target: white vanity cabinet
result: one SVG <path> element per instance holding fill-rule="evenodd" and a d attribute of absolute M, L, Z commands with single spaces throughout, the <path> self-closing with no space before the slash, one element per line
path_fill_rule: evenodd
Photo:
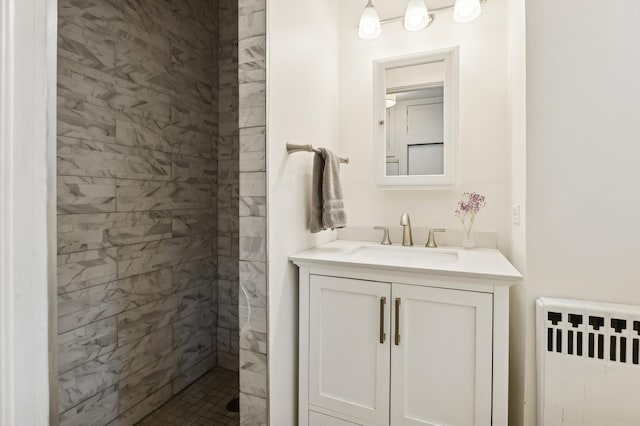
<path fill-rule="evenodd" d="M 449 275 L 445 270 L 379 264 L 362 264 L 346 257 L 323 258 L 321 249 L 313 255 L 304 252 L 291 258 L 299 267 L 299 425 L 322 426 L 372 425 L 413 426 L 472 426 L 507 425 L 508 338 L 508 288 L 520 275 L 513 269 L 508 277 L 458 273 Z"/>

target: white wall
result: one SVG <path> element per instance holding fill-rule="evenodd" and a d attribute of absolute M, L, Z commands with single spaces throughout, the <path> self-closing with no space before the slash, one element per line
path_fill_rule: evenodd
<path fill-rule="evenodd" d="M 483 5 L 483 12 L 479 19 L 469 24 L 456 24 L 451 20 L 452 12 L 439 13 L 428 29 L 418 32 L 406 32 L 400 23 L 383 25 L 381 37 L 374 40 L 361 40 L 357 35 L 357 23 L 365 2 L 343 1 L 340 5 L 340 155 L 350 156 L 351 162 L 342 172 L 346 206 L 350 225 L 397 225 L 403 211 L 409 212 L 414 226 L 461 228 L 459 221 L 453 213 L 463 192 L 476 191 L 487 196 L 488 206 L 478 216 L 474 229 L 480 231 L 498 231 L 498 247 L 505 251 L 509 249 L 510 179 L 510 152 L 507 128 L 507 49 L 506 0 L 492 0 Z M 460 187 L 453 190 L 411 191 L 381 190 L 375 184 L 372 93 L 372 60 L 444 48 L 456 45 L 460 46 L 460 183 Z M 378 0 L 375 4 L 381 19 L 402 15 L 406 3 L 388 0 Z"/>
<path fill-rule="evenodd" d="M 313 154 L 299 153 L 288 156 L 285 149 L 285 143 L 309 143 L 335 149 L 338 139 L 338 0 L 270 0 L 267 8 L 268 48 L 268 156 L 267 160 L 268 180 L 268 264 L 270 425 L 297 425 L 297 268 L 288 262 L 287 256 L 303 249 L 335 239 L 335 232 L 327 231 L 311 235 L 308 230 L 309 200 Z"/>
<path fill-rule="evenodd" d="M 579 0 L 527 0 L 526 5 L 527 37 L 527 239 L 526 246 L 527 266 L 526 297 L 521 308 L 527 314 L 526 337 L 526 372 L 524 421 L 513 425 L 535 425 L 534 298 L 544 295 L 621 303 L 640 304 L 640 284 L 638 271 L 640 199 L 638 192 L 640 188 L 640 149 L 637 120 L 640 102 L 640 59 L 636 47 L 640 42 L 640 27 L 637 23 L 640 12 L 640 2 L 629 0 L 607 2 L 606 7 L 596 7 Z"/>
<path fill-rule="evenodd" d="M 520 205 L 520 224 L 511 223 L 510 260 L 519 271 L 526 277 L 526 135 L 526 61 L 525 18 L 525 0 L 508 0 L 507 29 L 508 68 L 509 132 L 511 151 L 511 207 Z M 526 284 L 522 282 L 510 288 L 510 365 L 509 410 L 510 425 L 521 425 L 524 410 L 525 344 L 526 311 L 522 309 L 526 294 Z"/>
<path fill-rule="evenodd" d="M 55 122 L 55 91 L 57 7 L 54 0 L 1 0 L 0 5 L 0 118 L 0 426 L 42 426 L 49 424 L 49 398 L 53 395 L 52 414 L 56 411 L 55 390 L 50 393 L 49 370 L 56 360 L 50 360 L 51 336 L 55 336 L 55 326 L 48 321 L 55 317 L 56 284 L 55 271 Z"/>

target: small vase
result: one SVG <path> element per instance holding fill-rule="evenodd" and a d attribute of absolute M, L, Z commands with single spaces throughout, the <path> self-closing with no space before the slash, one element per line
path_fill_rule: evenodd
<path fill-rule="evenodd" d="M 464 229 L 464 238 L 462 243 L 462 247 L 466 249 L 471 249 L 475 247 L 475 243 L 471 236 L 471 227 L 467 228 Z"/>

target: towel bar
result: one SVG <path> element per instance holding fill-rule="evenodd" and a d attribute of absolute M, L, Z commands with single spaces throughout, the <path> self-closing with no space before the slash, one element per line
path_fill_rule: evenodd
<path fill-rule="evenodd" d="M 301 145 L 287 143 L 286 148 L 289 155 L 296 152 L 313 152 L 318 153 L 321 152 L 310 144 L 305 144 Z M 340 158 L 340 163 L 349 164 L 349 159 L 347 158 Z"/>

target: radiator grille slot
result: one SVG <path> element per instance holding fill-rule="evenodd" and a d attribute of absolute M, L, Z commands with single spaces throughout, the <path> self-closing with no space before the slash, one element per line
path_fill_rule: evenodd
<path fill-rule="evenodd" d="M 537 302 L 537 308 L 538 418 L 543 420 L 541 424 L 571 426 L 640 426 L 640 406 L 637 402 L 637 397 L 640 393 L 640 307 L 564 299 L 540 298 Z"/>
<path fill-rule="evenodd" d="M 571 312 L 548 311 L 546 317 L 547 321 L 546 328 L 546 341 L 547 351 L 563 354 L 602 360 L 606 358 L 610 361 L 624 363 L 629 359 L 637 366 L 640 362 L 640 321 L 632 321 L 628 318 L 616 317 L 610 317 L 608 321 L 604 316 L 587 315 L 587 324 L 583 326 L 584 322 L 584 315 Z M 628 324 L 633 324 L 632 336 L 629 336 Z M 629 338 L 631 338 L 632 344 L 628 345 Z M 587 346 L 586 354 L 582 349 Z M 605 348 L 608 340 L 608 350 Z"/>

